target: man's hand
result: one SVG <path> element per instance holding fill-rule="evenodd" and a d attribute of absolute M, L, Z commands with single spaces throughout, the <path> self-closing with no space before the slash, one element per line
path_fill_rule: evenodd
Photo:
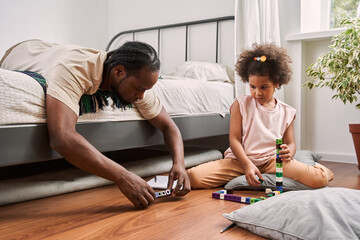
<path fill-rule="evenodd" d="M 147 182 L 140 177 L 135 174 L 131 172 L 128 172 L 120 181 L 116 182 L 117 185 L 121 192 L 138 208 L 145 208 L 147 207 L 155 201 L 156 197 L 155 191 L 147 184 Z"/>
<path fill-rule="evenodd" d="M 180 131 L 174 122 L 167 113 L 163 107 L 159 115 L 149 121 L 152 125 L 159 129 L 163 134 L 165 143 L 168 148 L 173 160 L 173 166 L 170 171 L 169 176 L 168 189 L 171 189 L 174 181 L 178 179 L 177 185 L 173 191 L 173 195 L 180 196 L 184 196 L 189 192 L 191 188 L 190 181 L 187 174 L 185 170 L 184 162 L 183 143 Z"/>
<path fill-rule="evenodd" d="M 185 167 L 178 165 L 176 165 L 174 164 L 170 171 L 169 176 L 168 189 L 171 189 L 175 180 L 177 180 L 177 184 L 173 191 L 173 195 L 179 196 L 183 196 L 190 192 L 191 188 L 191 186 L 189 178 L 186 172 Z"/>

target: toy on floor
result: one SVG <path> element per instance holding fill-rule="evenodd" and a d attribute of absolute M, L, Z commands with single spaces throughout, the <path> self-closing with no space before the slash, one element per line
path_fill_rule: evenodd
<path fill-rule="evenodd" d="M 283 164 L 281 159 L 279 155 L 280 155 L 279 151 L 281 150 L 281 145 L 284 141 L 281 139 L 276 139 L 276 191 L 272 191 L 272 190 L 268 188 L 265 190 L 266 196 L 261 197 L 257 198 L 249 197 L 243 197 L 235 195 L 232 195 L 233 190 L 223 190 L 217 191 L 212 193 L 212 198 L 238 202 L 250 204 L 263 200 L 264 200 L 270 197 L 281 194 L 283 191 Z M 260 178 L 259 180 L 262 184 L 263 181 Z"/>
<path fill-rule="evenodd" d="M 171 195 L 172 191 L 173 190 L 167 190 L 163 191 L 155 192 L 156 196 L 156 198 L 164 197 L 169 196 Z"/>
<path fill-rule="evenodd" d="M 262 197 L 257 198 L 251 197 L 243 197 L 235 195 L 229 194 L 232 193 L 232 190 L 220 190 L 212 193 L 212 198 L 220 199 L 225 200 L 239 202 L 243 203 L 250 204 L 266 199 L 273 196 L 281 194 L 280 193 L 280 191 L 272 191 L 271 189 L 267 189 L 267 193 L 265 198 L 264 196 Z"/>

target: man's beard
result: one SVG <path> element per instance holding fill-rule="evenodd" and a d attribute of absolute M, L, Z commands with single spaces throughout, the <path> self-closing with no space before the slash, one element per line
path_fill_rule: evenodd
<path fill-rule="evenodd" d="M 123 99 L 123 98 L 119 92 L 118 91 L 120 85 L 123 81 L 124 80 L 127 78 L 126 77 L 122 78 L 116 85 L 113 85 L 110 87 L 112 92 L 113 92 L 121 104 L 125 106 L 126 105 L 132 104 L 131 103 Z"/>

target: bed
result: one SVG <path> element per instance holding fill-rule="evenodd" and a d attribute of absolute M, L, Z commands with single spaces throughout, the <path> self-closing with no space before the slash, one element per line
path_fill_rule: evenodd
<path fill-rule="evenodd" d="M 230 37 L 223 37 L 222 23 L 233 23 L 234 16 L 225 17 L 147 28 L 125 31 L 114 36 L 109 43 L 105 50 L 110 50 L 120 45 L 124 38 L 145 41 L 141 38 L 145 35 L 156 33 L 157 37 L 156 44 L 151 36 L 149 41 L 157 50 L 163 65 L 158 82 L 153 88 L 156 93 L 180 130 L 186 145 L 197 145 L 210 146 L 214 145 L 213 139 L 227 139 L 229 126 L 229 116 L 228 109 L 234 98 L 233 64 L 222 64 L 223 52 L 220 46 L 225 44 Z M 44 108 L 45 101 L 41 87 L 25 79 L 19 80 L 19 75 L 1 69 L 0 96 L 0 167 L 51 160 L 62 158 L 59 154 L 50 149 L 48 138 Z M 143 119 L 136 109 L 115 109 L 111 104 L 104 109 L 93 114 L 85 114 L 80 117 L 76 127 L 78 132 L 82 135 L 101 152 L 107 152 L 153 146 L 163 145 L 162 134 Z M 210 49 L 202 50 L 206 53 L 212 51 L 213 60 L 202 59 L 191 53 L 191 49 L 198 50 L 189 36 L 191 32 L 203 26 L 214 29 L 214 34 Z M 165 32 L 170 31 L 171 34 L 174 28 L 184 33 L 182 46 L 185 50 L 185 58 L 180 62 L 178 58 L 172 63 L 164 59 L 166 51 L 173 41 L 170 37 L 170 43 L 165 42 Z M 8 84 L 3 80 L 12 76 L 15 80 Z M 234 59 L 228 59 L 223 62 L 231 63 Z M 178 49 L 176 46 L 169 49 Z M 204 104 L 193 104 L 195 102 Z M 25 85 L 23 81 L 28 81 Z M 12 107 L 8 107 L 9 103 Z"/>

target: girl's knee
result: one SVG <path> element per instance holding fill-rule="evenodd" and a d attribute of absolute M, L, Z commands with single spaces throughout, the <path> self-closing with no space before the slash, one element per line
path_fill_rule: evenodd
<path fill-rule="evenodd" d="M 330 180 L 331 181 L 333 178 L 333 172 L 325 167 L 319 164 L 317 164 L 313 167 L 316 169 L 316 174 L 310 187 L 316 188 L 320 188 L 326 186 Z"/>
<path fill-rule="evenodd" d="M 326 186 L 330 180 L 331 181 L 333 178 L 333 172 L 324 166 L 320 164 L 317 164 L 313 167 L 317 170 L 317 174 L 315 179 L 314 180 L 314 184 L 313 188 L 318 188 Z"/>
<path fill-rule="evenodd" d="M 320 188 L 325 187 L 328 183 L 328 179 L 325 173 L 322 172 L 322 173 L 318 175 L 310 182 L 309 187 L 316 188 Z"/>
<path fill-rule="evenodd" d="M 198 176 L 197 175 L 196 173 L 195 175 L 192 167 L 191 169 L 187 170 L 187 173 L 190 181 L 191 187 L 191 188 L 195 189 L 193 188 L 197 188 L 198 185 L 199 187 L 200 180 Z"/>
<path fill-rule="evenodd" d="M 287 177 L 291 178 L 303 184 L 312 188 L 320 188 L 326 186 L 333 178 L 333 173 L 327 168 L 321 164 L 317 164 L 313 166 L 307 165 L 296 160 L 291 161 L 284 164 L 284 173 L 287 173 Z"/>
<path fill-rule="evenodd" d="M 193 168 L 192 168 L 187 171 L 191 186 L 192 189 L 198 189 L 207 188 L 211 188 L 211 186 L 206 186 L 208 185 L 204 184 L 204 180 L 201 174 L 200 174 Z"/>
<path fill-rule="evenodd" d="M 224 184 L 235 177 L 237 177 L 241 171 L 237 161 L 233 159 L 221 159 L 202 164 L 192 168 L 187 171 L 190 181 L 192 189 L 207 188 L 211 188 L 218 187 Z"/>

